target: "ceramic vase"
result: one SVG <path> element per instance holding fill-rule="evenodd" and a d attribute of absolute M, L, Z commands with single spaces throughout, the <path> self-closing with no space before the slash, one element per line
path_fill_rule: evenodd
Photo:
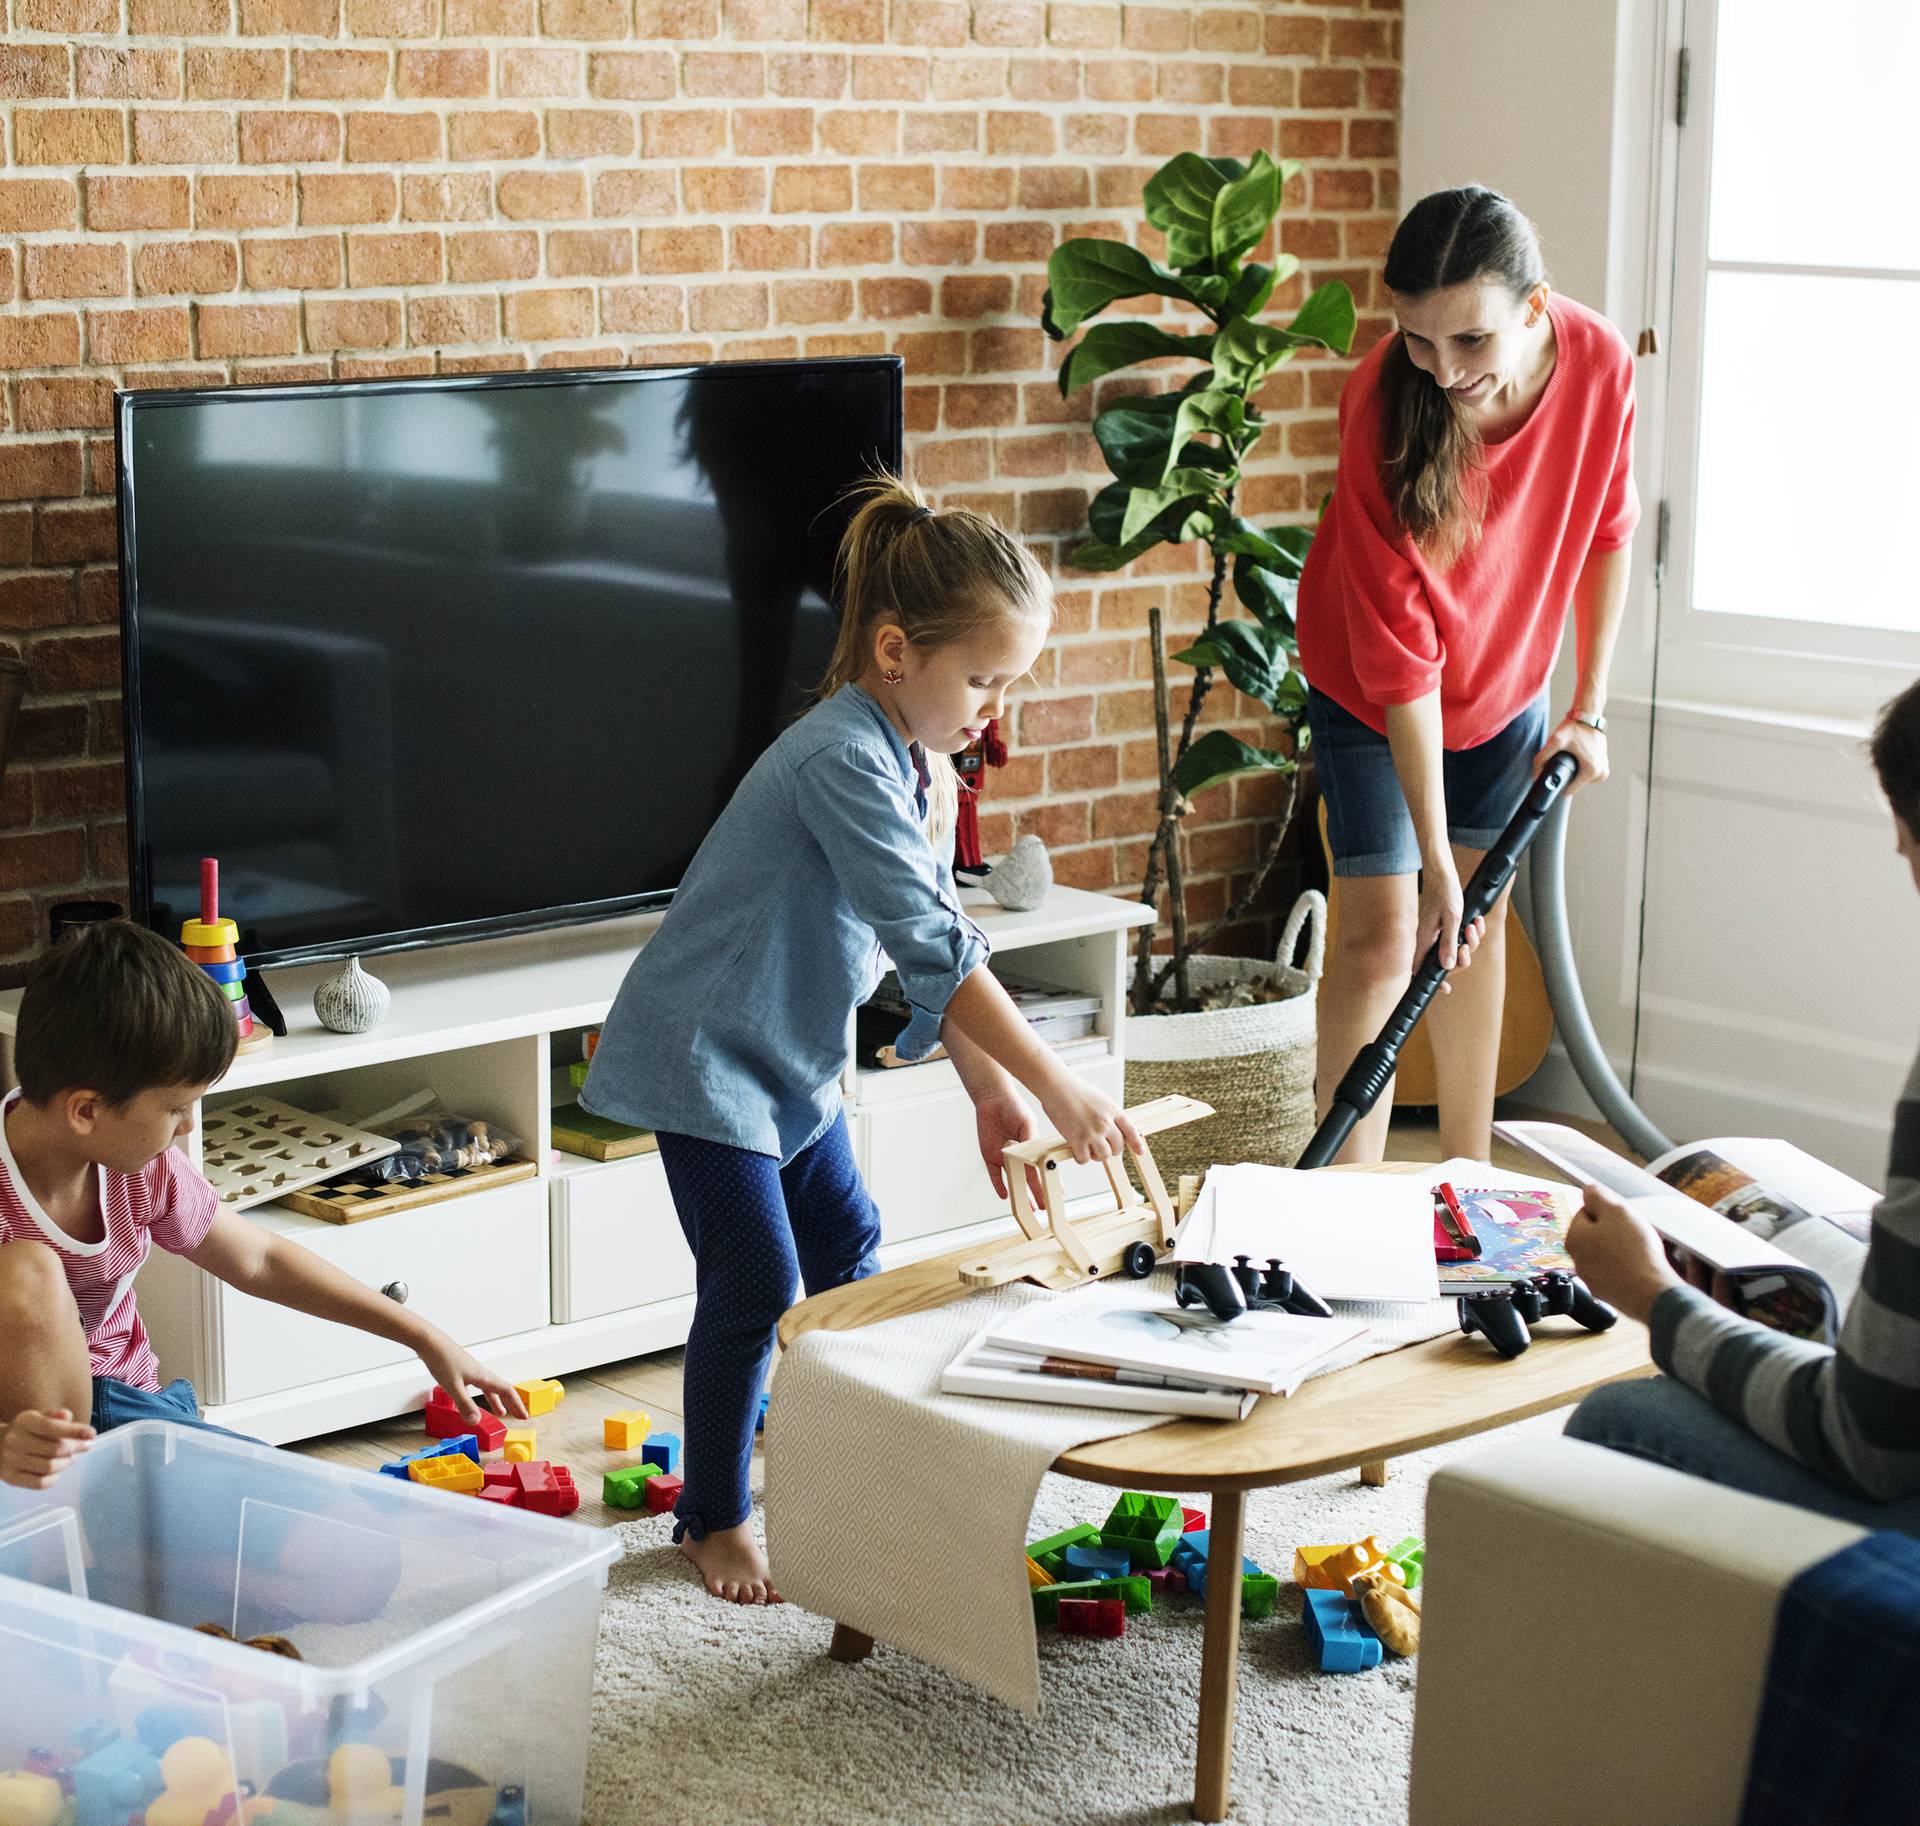
<path fill-rule="evenodd" d="M 391 997 L 386 985 L 364 971 L 357 957 L 348 959 L 337 973 L 323 981 L 315 990 L 313 1000 L 315 1013 L 322 1026 L 333 1032 L 348 1034 L 363 1033 L 377 1026 L 389 1012 Z"/>

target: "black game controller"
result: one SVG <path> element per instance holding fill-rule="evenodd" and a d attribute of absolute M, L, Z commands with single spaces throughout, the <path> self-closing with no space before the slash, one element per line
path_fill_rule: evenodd
<path fill-rule="evenodd" d="M 1183 1309 L 1203 1304 L 1223 1323 L 1236 1318 L 1244 1311 L 1283 1311 L 1302 1316 L 1332 1317 L 1332 1308 L 1307 1288 L 1276 1258 L 1269 1258 L 1263 1271 L 1253 1266 L 1250 1256 L 1237 1255 L 1231 1267 L 1216 1263 L 1176 1263 L 1176 1298 Z"/>
<path fill-rule="evenodd" d="M 1618 1312 L 1594 1296 L 1582 1281 L 1566 1271 L 1549 1271 L 1520 1283 L 1482 1288 L 1458 1297 L 1460 1331 L 1464 1334 L 1483 1333 L 1502 1357 L 1511 1361 L 1530 1346 L 1532 1325 L 1546 1315 L 1568 1315 L 1592 1332 L 1604 1331 L 1615 1324 Z"/>

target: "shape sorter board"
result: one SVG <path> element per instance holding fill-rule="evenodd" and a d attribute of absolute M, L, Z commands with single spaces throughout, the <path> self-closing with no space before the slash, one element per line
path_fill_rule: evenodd
<path fill-rule="evenodd" d="M 203 1170 L 225 1206 L 234 1210 L 279 1198 L 290 1192 L 345 1172 L 397 1151 L 401 1143 L 261 1097 L 246 1097 L 233 1104 L 203 1112 Z"/>

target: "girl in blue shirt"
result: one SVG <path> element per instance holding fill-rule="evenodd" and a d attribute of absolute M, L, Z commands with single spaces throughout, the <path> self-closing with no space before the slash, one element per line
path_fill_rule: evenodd
<path fill-rule="evenodd" d="M 973 1102 L 980 1150 L 996 1192 L 1003 1195 L 1002 1148 L 1037 1132 L 1023 1085 L 1080 1160 L 1106 1158 L 1140 1141 L 1117 1106 L 1038 1041 L 987 967 L 988 941 L 960 907 L 950 865 L 957 787 L 950 756 L 976 739 L 1038 657 L 1052 623 L 1051 584 L 1031 554 L 990 520 L 962 509 L 935 515 L 899 480 L 872 483 L 839 548 L 842 624 L 819 702 L 761 754 L 701 846 L 657 933 L 638 954 L 607 1017 L 581 1099 L 593 1112 L 655 1131 L 677 1213 L 697 1265 L 696 1306 L 685 1354 L 685 1481 L 674 1534 L 714 1594 L 743 1604 L 778 1601 L 750 1524 L 749 1468 L 759 1400 L 780 1317 L 802 1282 L 810 1295 L 875 1272 L 881 1223 L 853 1160 L 840 1101 L 851 1019 L 892 963 L 913 1011 L 896 1048 L 910 1060 L 943 1042 Z"/>

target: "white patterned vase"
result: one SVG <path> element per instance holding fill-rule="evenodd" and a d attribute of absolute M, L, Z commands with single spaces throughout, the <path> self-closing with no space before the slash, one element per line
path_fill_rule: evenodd
<path fill-rule="evenodd" d="M 363 1033 L 377 1026 L 389 1012 L 391 997 L 386 985 L 364 971 L 357 957 L 348 960 L 337 973 L 323 981 L 314 991 L 313 1006 L 321 1025 L 330 1031 L 346 1034 Z"/>

